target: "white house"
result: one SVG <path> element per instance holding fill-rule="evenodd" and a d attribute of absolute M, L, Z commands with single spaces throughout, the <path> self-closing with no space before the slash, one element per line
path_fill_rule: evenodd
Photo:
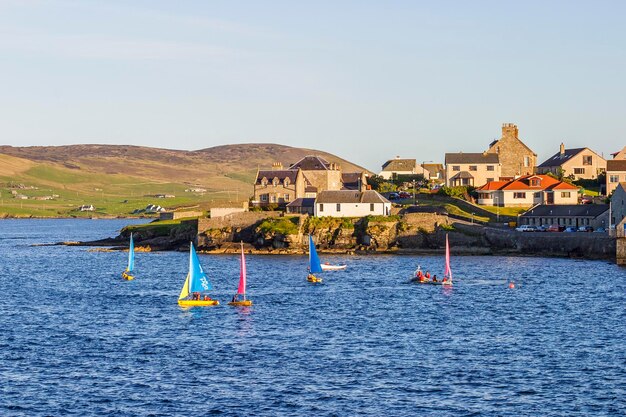
<path fill-rule="evenodd" d="M 387 180 L 392 179 L 400 175 L 414 175 L 418 173 L 417 168 L 416 159 L 403 159 L 398 157 L 394 159 L 386 161 L 382 166 L 382 170 L 379 175 Z"/>
<path fill-rule="evenodd" d="M 391 202 L 375 191 L 371 190 L 363 191 L 341 190 L 339 191 L 323 191 L 318 194 L 315 202 L 314 215 L 320 217 L 324 216 L 337 217 L 361 217 L 371 215 L 378 215 L 389 216 L 391 209 Z"/>
<path fill-rule="evenodd" d="M 478 194 L 477 204 L 482 205 L 486 205 L 510 207 L 529 207 L 538 204 L 578 204 L 578 187 L 568 183 L 560 181 L 548 175 L 526 175 L 510 181 L 491 181 L 476 190 Z"/>

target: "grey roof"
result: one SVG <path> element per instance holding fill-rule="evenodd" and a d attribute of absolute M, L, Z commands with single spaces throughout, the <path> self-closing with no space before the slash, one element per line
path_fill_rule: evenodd
<path fill-rule="evenodd" d="M 316 198 L 298 198 L 287 204 L 287 207 L 314 207 L 315 199 Z"/>
<path fill-rule="evenodd" d="M 261 182 L 264 177 L 270 182 L 275 178 L 278 178 L 280 182 L 283 182 L 285 178 L 289 178 L 292 183 L 296 181 L 297 170 L 260 170 L 257 175 L 255 183 L 257 184 L 261 184 Z"/>
<path fill-rule="evenodd" d="M 464 164 L 495 164 L 499 163 L 499 155 L 495 153 L 467 153 L 462 152 L 458 153 L 445 153 L 445 164 L 463 163 Z"/>
<path fill-rule="evenodd" d="M 462 171 L 458 173 L 450 178 L 451 180 L 456 179 L 469 179 L 474 178 L 469 172 L 465 171 Z"/>
<path fill-rule="evenodd" d="M 602 204 L 585 204 L 581 205 L 538 205 L 521 215 L 523 217 L 566 217 L 570 216 L 595 218 L 608 211 L 610 205 Z"/>
<path fill-rule="evenodd" d="M 323 191 L 318 194 L 316 201 L 316 203 L 389 203 L 391 202 L 374 190 L 368 190 L 363 192 L 347 190 L 341 190 L 339 191 Z"/>
<path fill-rule="evenodd" d="M 290 166 L 289 169 L 297 169 L 299 168 L 303 170 L 329 170 L 330 163 L 326 160 L 318 156 L 306 156 Z"/>
<path fill-rule="evenodd" d="M 555 167 L 560 166 L 587 148 L 574 148 L 570 149 L 565 149 L 563 155 L 558 152 L 550 157 L 545 161 L 537 167 Z"/>
<path fill-rule="evenodd" d="M 344 189 L 353 190 L 358 190 L 361 183 L 362 173 L 342 173 L 341 177 Z"/>
<path fill-rule="evenodd" d="M 404 159 L 396 158 L 398 159 L 389 160 L 385 162 L 382 166 L 382 171 L 414 171 L 416 167 L 416 159 Z"/>

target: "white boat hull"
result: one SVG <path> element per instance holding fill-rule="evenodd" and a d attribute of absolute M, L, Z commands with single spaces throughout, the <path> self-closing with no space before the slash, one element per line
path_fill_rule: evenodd
<path fill-rule="evenodd" d="M 347 268 L 347 265 L 336 265 L 322 264 L 321 266 L 323 271 L 331 271 L 342 270 Z"/>

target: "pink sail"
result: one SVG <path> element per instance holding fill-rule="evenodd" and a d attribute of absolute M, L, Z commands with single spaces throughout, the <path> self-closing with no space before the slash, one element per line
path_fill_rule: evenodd
<path fill-rule="evenodd" d="M 246 282 L 246 268 L 245 257 L 243 247 L 243 243 L 241 246 L 240 274 L 240 277 L 238 289 L 237 293 L 245 296 Z"/>
<path fill-rule="evenodd" d="M 448 236 L 446 233 L 446 246 L 445 261 L 445 265 L 444 278 L 448 278 L 450 281 L 452 278 L 452 272 L 450 266 L 450 252 L 449 247 Z"/>

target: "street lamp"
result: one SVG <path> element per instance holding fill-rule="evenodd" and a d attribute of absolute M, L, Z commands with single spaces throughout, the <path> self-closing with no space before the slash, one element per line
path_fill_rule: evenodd
<path fill-rule="evenodd" d="M 499 212 L 498 197 L 496 196 L 494 196 L 495 204 L 496 204 L 496 208 L 497 222 L 499 222 Z"/>
<path fill-rule="evenodd" d="M 416 180 L 414 179 L 412 180 L 413 186 L 413 195 L 414 205 L 416 205 Z"/>

